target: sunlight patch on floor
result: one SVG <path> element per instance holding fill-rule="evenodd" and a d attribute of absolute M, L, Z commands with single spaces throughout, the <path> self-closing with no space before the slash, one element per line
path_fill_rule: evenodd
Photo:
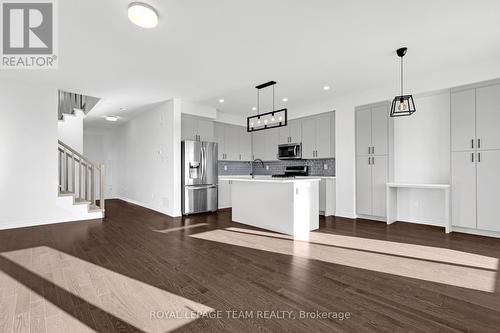
<path fill-rule="evenodd" d="M 310 233 L 308 242 L 300 241 L 294 241 L 291 236 L 262 231 L 239 228 L 229 228 L 222 230 L 216 230 L 190 235 L 190 237 L 245 247 L 282 254 L 290 255 L 385 273 L 489 292 L 495 292 L 498 265 L 498 258 L 442 248 L 346 236 L 314 232 Z"/>
<path fill-rule="evenodd" d="M 94 332 L 84 321 L 80 321 L 64 311 L 62 304 L 55 304 L 44 297 L 23 284 L 31 285 L 39 277 L 45 280 L 38 280 L 43 285 L 55 284 L 58 299 L 66 292 L 139 329 L 148 332 L 168 332 L 176 329 L 196 319 L 197 318 L 163 319 L 151 319 L 151 311 L 167 311 L 181 313 L 208 313 L 214 309 L 99 266 L 51 248 L 42 246 L 33 248 L 1 253 L 1 257 L 5 258 L 35 275 L 30 278 L 31 282 L 16 280 L 12 275 L 18 268 L 10 268 L 10 275 L 0 269 L 0 313 L 6 313 L 4 320 L 5 328 L 0 319 L 0 331 L 11 331 L 14 327 L 29 328 L 33 325 L 33 315 L 40 320 L 36 322 L 44 328 L 39 332 Z"/>
<path fill-rule="evenodd" d="M 170 228 L 161 230 L 152 230 L 155 232 L 164 233 L 168 233 L 177 231 L 186 230 L 190 229 L 210 225 L 207 223 L 197 223 L 199 224 L 188 225 L 177 227 Z"/>

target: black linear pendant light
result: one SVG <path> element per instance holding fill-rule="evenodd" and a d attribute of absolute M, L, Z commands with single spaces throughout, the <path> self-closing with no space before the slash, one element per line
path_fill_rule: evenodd
<path fill-rule="evenodd" d="M 270 81 L 254 87 L 257 89 L 257 108 L 258 114 L 247 118 L 247 132 L 251 132 L 285 126 L 287 126 L 287 110 L 286 108 L 278 110 L 275 110 L 274 95 L 274 87 L 276 83 L 275 81 Z M 260 114 L 260 90 L 272 86 L 273 92 L 273 107 L 271 112 L 264 113 Z"/>
<path fill-rule="evenodd" d="M 392 102 L 390 117 L 408 116 L 412 115 L 416 110 L 414 102 L 412 95 L 403 95 L 403 60 L 408 48 L 404 47 L 397 50 L 396 53 L 400 57 L 401 61 L 401 95 L 394 98 Z"/>

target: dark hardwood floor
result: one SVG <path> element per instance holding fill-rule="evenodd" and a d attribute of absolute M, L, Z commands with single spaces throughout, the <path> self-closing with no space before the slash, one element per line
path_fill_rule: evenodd
<path fill-rule="evenodd" d="M 128 332 L 133 331 L 220 332 L 498 332 L 500 327 L 500 278 L 498 274 L 498 261 L 500 257 L 500 239 L 453 233 L 448 236 L 439 228 L 398 222 L 390 226 L 374 221 L 337 218 L 320 218 L 320 230 L 311 233 L 310 242 L 294 242 L 285 236 L 251 228 L 232 222 L 230 210 L 181 218 L 172 218 L 119 200 L 107 200 L 105 219 L 0 231 L 0 332 L 20 331 L 63 332 L 73 331 Z M 351 318 L 299 319 L 301 312 L 311 314 L 349 313 Z M 180 317 L 191 310 L 205 317 L 169 319 L 164 317 L 173 311 Z M 286 318 L 273 318 L 280 313 Z"/>

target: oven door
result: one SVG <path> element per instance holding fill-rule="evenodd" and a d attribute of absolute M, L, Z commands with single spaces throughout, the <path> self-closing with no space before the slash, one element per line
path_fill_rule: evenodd
<path fill-rule="evenodd" d="M 278 150 L 279 158 L 280 160 L 295 159 L 301 159 L 302 155 L 301 154 L 301 144 L 286 144 L 282 145 L 279 145 Z"/>

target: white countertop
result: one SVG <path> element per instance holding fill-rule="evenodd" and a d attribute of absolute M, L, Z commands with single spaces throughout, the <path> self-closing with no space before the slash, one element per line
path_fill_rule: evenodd
<path fill-rule="evenodd" d="M 223 178 L 223 179 L 232 181 L 241 182 L 249 182 L 272 183 L 285 183 L 308 182 L 312 182 L 316 181 L 319 182 L 320 178 L 311 177 L 295 178 L 281 178 L 263 177 L 259 178 L 259 177 L 255 178 L 247 177 L 240 177 L 236 176 L 238 177 L 233 177 Z"/>

